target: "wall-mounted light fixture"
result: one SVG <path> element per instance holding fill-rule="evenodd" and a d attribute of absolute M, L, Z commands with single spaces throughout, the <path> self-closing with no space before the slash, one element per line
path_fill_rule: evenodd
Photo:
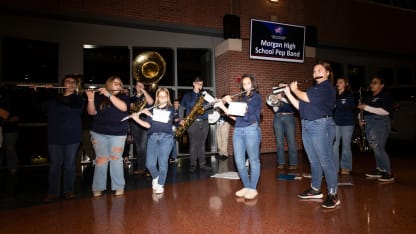
<path fill-rule="evenodd" d="M 268 0 L 273 3 L 278 3 L 279 0 Z"/>

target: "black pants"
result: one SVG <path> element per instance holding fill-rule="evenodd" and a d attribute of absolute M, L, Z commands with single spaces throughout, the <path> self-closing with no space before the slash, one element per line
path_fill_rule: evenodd
<path fill-rule="evenodd" d="M 196 167 L 197 163 L 197 160 L 199 160 L 199 166 L 202 166 L 206 164 L 205 153 L 205 145 L 208 134 L 209 127 L 208 120 L 204 120 L 198 121 L 195 120 L 187 130 L 189 138 L 190 150 L 189 148 L 190 158 L 190 163 L 191 167 Z"/>
<path fill-rule="evenodd" d="M 147 140 L 147 129 L 141 126 L 135 122 L 131 122 L 131 132 L 134 140 L 134 144 L 136 149 L 136 151 L 137 169 L 141 170 L 145 170 L 146 160 Z"/>

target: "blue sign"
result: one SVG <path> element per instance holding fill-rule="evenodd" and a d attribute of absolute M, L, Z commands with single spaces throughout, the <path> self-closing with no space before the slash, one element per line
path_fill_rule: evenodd
<path fill-rule="evenodd" d="M 304 63 L 304 58 L 305 32 L 305 27 L 303 26 L 292 25 L 279 23 L 252 19 L 251 21 L 250 44 L 250 59 L 270 60 L 291 62 Z"/>

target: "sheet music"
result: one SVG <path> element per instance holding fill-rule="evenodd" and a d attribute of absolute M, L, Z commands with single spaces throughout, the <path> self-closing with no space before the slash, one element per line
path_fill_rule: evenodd
<path fill-rule="evenodd" d="M 214 102 L 215 100 L 215 98 L 211 96 L 208 92 L 204 91 L 203 93 L 204 97 L 204 100 L 208 102 L 209 103 Z"/>
<path fill-rule="evenodd" d="M 172 112 L 168 111 L 159 109 L 154 109 L 153 112 L 152 119 L 155 121 L 164 123 L 168 123 L 169 121 L 170 113 Z"/>
<path fill-rule="evenodd" d="M 244 116 L 247 110 L 247 103 L 245 102 L 230 102 L 228 108 L 228 113 L 229 115 L 240 116 Z"/>

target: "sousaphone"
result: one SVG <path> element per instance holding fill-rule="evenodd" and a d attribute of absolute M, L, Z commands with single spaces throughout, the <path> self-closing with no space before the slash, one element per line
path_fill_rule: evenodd
<path fill-rule="evenodd" d="M 135 80 L 140 82 L 149 87 L 148 91 L 150 95 L 155 91 L 157 87 L 157 83 L 161 80 L 164 75 L 166 71 L 166 63 L 162 56 L 157 52 L 151 51 L 147 51 L 141 53 L 137 55 L 133 61 L 133 68 L 132 66 L 133 77 Z M 146 101 L 140 100 L 134 103 L 130 111 L 133 112 L 138 112 L 142 110 L 146 105 Z"/>
<path fill-rule="evenodd" d="M 145 85 L 150 85 L 151 89 L 153 90 L 157 87 L 157 83 L 164 75 L 166 71 L 166 63 L 162 56 L 157 52 L 151 51 L 147 51 L 139 54 L 133 61 L 133 78 L 138 81 L 143 83 Z"/>

